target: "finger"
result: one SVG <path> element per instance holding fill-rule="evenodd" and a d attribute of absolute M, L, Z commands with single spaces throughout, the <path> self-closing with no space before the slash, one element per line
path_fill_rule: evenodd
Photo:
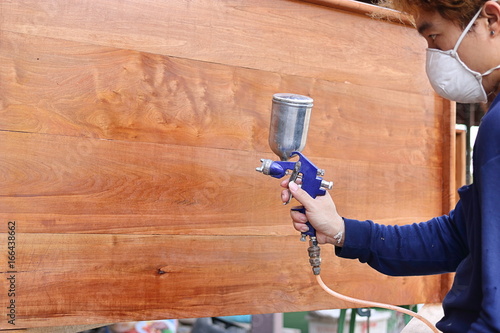
<path fill-rule="evenodd" d="M 281 191 L 281 199 L 283 203 L 287 203 L 289 201 L 290 197 L 290 191 L 288 189 Z"/>
<path fill-rule="evenodd" d="M 286 178 L 288 179 L 283 180 L 280 184 L 281 187 L 288 188 L 290 182 L 290 178 Z M 297 178 L 295 181 L 295 183 L 300 184 L 302 184 L 302 180 L 301 178 Z"/>
<path fill-rule="evenodd" d="M 299 206 L 301 207 L 295 207 L 290 211 L 290 215 L 293 221 L 299 223 L 304 223 L 308 222 L 307 216 L 303 213 L 293 209 L 299 209 L 304 207 Z"/>
<path fill-rule="evenodd" d="M 305 232 L 309 231 L 309 227 L 304 223 L 296 223 L 294 222 L 293 224 L 295 229 L 300 232 Z"/>
<path fill-rule="evenodd" d="M 310 195 L 299 187 L 294 181 L 290 182 L 288 187 L 289 187 L 291 194 L 303 205 L 307 208 L 309 205 L 313 204 L 314 200 Z"/>

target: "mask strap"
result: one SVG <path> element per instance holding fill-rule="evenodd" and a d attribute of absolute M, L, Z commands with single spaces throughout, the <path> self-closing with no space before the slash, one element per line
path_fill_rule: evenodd
<path fill-rule="evenodd" d="M 490 74 L 494 71 L 498 69 L 500 69 L 500 65 L 497 66 L 489 70 L 482 74 L 480 75 L 482 76 L 486 76 Z"/>
<path fill-rule="evenodd" d="M 472 26 L 475 22 L 479 16 L 482 11 L 483 8 L 481 7 L 478 12 L 477 12 L 469 23 L 464 30 L 460 36 L 453 50 L 456 54 L 458 48 L 465 37 L 467 33 L 468 33 Z"/>

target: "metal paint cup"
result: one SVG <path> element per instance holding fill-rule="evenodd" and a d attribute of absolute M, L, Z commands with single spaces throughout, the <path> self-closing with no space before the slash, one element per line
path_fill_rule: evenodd
<path fill-rule="evenodd" d="M 292 152 L 296 151 L 300 152 L 304 149 L 306 142 L 309 125 L 310 116 L 313 104 L 313 99 L 309 97 L 301 95 L 286 93 L 278 93 L 273 95 L 271 121 L 269 135 L 269 143 L 270 147 L 275 154 L 279 156 L 282 161 L 288 160 Z"/>

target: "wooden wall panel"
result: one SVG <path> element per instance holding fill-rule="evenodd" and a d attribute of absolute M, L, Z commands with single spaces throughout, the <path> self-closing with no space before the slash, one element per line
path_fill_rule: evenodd
<path fill-rule="evenodd" d="M 0 141 L 10 143 L 2 149 L 3 159 L 0 163 L 4 186 L 0 190 L 0 215 L 6 220 L 16 218 L 30 223 L 18 225 L 21 232 L 101 232 L 108 233 L 223 234 L 256 235 L 277 234 L 295 234 L 289 223 L 288 207 L 281 207 L 279 182 L 255 172 L 261 153 L 157 144 L 9 132 L 0 132 Z M 428 210 L 438 210 L 441 204 L 436 198 L 441 194 L 441 183 L 435 168 L 395 165 L 357 161 L 341 161 L 329 158 L 316 158 L 317 163 L 332 171 L 329 177 L 337 183 L 332 193 L 345 215 L 363 218 L 395 218 L 387 213 L 387 209 L 402 211 L 397 218 L 411 220 L 428 218 L 422 208 L 423 203 Z M 398 193 L 400 201 L 394 200 L 393 193 Z M 268 153 L 266 157 L 274 157 Z"/>
<path fill-rule="evenodd" d="M 327 172 L 325 178 L 336 182 L 332 194 L 343 216 L 400 224 L 423 221 L 450 209 L 453 137 L 453 106 L 434 95 L 423 72 L 424 43 L 410 27 L 373 19 L 348 6 L 334 8 L 298 1 L 127 1 L 87 2 L 3 1 L 0 5 L 0 246 L 0 308 L 7 309 L 9 284 L 8 221 L 16 221 L 16 327 L 0 316 L 0 329 L 153 319 L 309 310 L 350 306 L 323 294 L 309 270 L 306 247 L 290 224 L 288 209 L 280 203 L 279 181 L 254 172 L 261 158 L 275 158 L 267 144 L 272 94 L 279 92 L 294 92 L 311 96 L 315 101 L 305 154 Z M 335 258 L 330 247 L 323 247 L 325 281 L 339 291 L 355 296 L 398 304 L 439 302 L 449 280 L 440 276 L 401 278 L 386 277 L 356 262 Z"/>
<path fill-rule="evenodd" d="M 41 326 L 60 322 L 79 323 L 119 321 L 125 318 L 180 318 L 188 316 L 209 316 L 216 313 L 246 314 L 250 307 L 254 313 L 267 313 L 275 311 L 277 304 L 284 311 L 299 311 L 306 302 L 311 310 L 350 305 L 346 303 L 340 304 L 327 295 L 315 283 L 307 260 L 303 260 L 304 252 L 303 243 L 298 242 L 295 236 L 281 237 L 257 236 L 248 241 L 248 237 L 230 236 L 221 237 L 144 235 L 131 235 L 25 234 L 19 242 L 20 254 L 18 263 L 24 270 L 16 274 L 16 284 L 20 291 L 16 299 L 18 308 L 17 319 L 25 325 Z M 372 273 L 365 282 L 364 270 L 354 262 L 340 263 L 330 251 L 325 251 L 325 279 L 339 291 L 346 291 L 345 285 L 358 289 L 357 296 L 364 297 L 364 289 L 371 289 L 375 299 L 385 299 L 386 289 L 382 286 L 400 282 L 407 288 L 413 288 L 419 298 L 437 301 L 439 297 L 431 291 L 439 289 L 439 279 L 427 279 L 423 281 L 418 277 L 398 279 Z M 403 290 L 393 293 L 394 302 L 404 303 L 409 296 Z"/>
<path fill-rule="evenodd" d="M 443 126 L 441 117 L 432 110 L 434 101 L 416 93 L 392 92 L 389 100 L 385 89 L 308 78 L 229 66 L 80 44 L 59 40 L 4 33 L 5 46 L 1 51 L 1 59 L 4 64 L 2 77 L 13 84 L 5 87 L 5 107 L 1 110 L 0 127 L 5 130 L 20 131 L 134 141 L 152 142 L 243 150 L 269 151 L 267 140 L 270 100 L 275 91 L 297 91 L 316 96 L 311 126 L 318 129 L 317 134 L 308 141 L 307 150 L 314 155 L 338 156 L 344 159 L 365 159 L 408 164 L 440 166 L 443 140 L 440 135 Z M 26 42 L 19 47 L 20 38 Z M 82 66 L 82 53 L 86 60 Z M 22 55 L 24 62 L 19 59 L 18 54 Z M 396 115 L 391 109 L 398 109 Z"/>
<path fill-rule="evenodd" d="M 41 2 L 33 0 L 20 2 L 13 1 L 3 2 L 2 30 L 22 33 L 39 37 L 50 37 L 96 45 L 100 45 L 215 63 L 222 63 L 234 66 L 363 85 L 430 94 L 431 90 L 425 77 L 408 71 L 408 66 L 414 66 L 424 71 L 424 63 L 409 65 L 406 59 L 421 55 L 420 49 L 426 46 L 425 41 L 418 38 L 416 30 L 409 28 L 403 29 L 398 24 L 383 24 L 365 15 L 371 8 L 363 3 L 366 12 L 360 15 L 359 11 L 333 10 L 320 5 L 307 4 L 300 1 L 271 1 L 259 0 L 250 2 L 243 0 L 216 2 L 209 0 L 187 1 L 154 1 L 130 0 L 125 2 L 71 3 L 61 1 Z M 377 52 L 366 52 L 366 48 L 376 48 Z M 408 47 L 400 48 L 402 40 Z"/>

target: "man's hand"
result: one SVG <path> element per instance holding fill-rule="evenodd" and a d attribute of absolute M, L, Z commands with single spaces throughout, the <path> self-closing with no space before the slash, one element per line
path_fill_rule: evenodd
<path fill-rule="evenodd" d="M 292 210 L 290 214 L 293 222 L 294 228 L 300 232 L 305 232 L 309 229 L 305 222 L 309 222 L 316 230 L 317 239 L 320 244 L 329 243 L 341 247 L 343 243 L 344 239 L 343 235 L 344 231 L 344 222 L 342 218 L 337 212 L 336 207 L 328 191 L 324 196 L 319 196 L 314 199 L 306 192 L 300 188 L 298 184 L 286 180 L 281 183 L 281 186 L 290 190 L 283 190 L 281 197 L 283 202 L 287 202 L 291 193 L 303 206 L 306 212 L 305 214 Z"/>

